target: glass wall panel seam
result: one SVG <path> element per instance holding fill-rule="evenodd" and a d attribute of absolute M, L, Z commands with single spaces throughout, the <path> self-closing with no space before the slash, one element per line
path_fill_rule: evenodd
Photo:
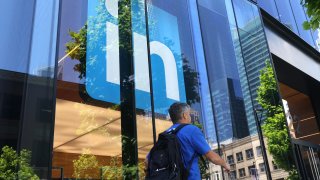
<path fill-rule="evenodd" d="M 297 31 L 301 39 L 302 34 L 301 36 L 301 34 L 300 30 L 299 30 L 297 22 L 295 13 L 294 12 L 292 7 L 291 0 L 289 0 L 290 9 L 292 14 L 293 14 L 293 18 L 296 26 L 297 27 Z"/>
<path fill-rule="evenodd" d="M 30 66 L 31 63 L 30 63 L 32 48 L 31 50 L 33 39 L 33 35 L 34 25 L 36 10 L 36 1 L 34 1 L 33 7 L 33 11 L 31 25 L 30 39 L 28 53 L 28 57 L 27 62 L 28 60 L 26 71 L 26 73 L 24 77 L 24 80 L 22 100 L 20 119 L 19 126 L 19 132 L 17 146 L 17 152 L 20 152 L 21 148 L 20 149 L 21 142 L 23 125 L 25 108 L 26 106 L 26 98 L 28 86 L 27 82 L 28 80 L 28 73 Z"/>
<path fill-rule="evenodd" d="M 57 83 L 57 79 L 58 65 L 58 61 L 60 38 L 60 31 L 59 31 L 61 24 L 61 13 L 62 5 L 61 0 L 58 0 L 58 5 L 56 5 L 58 9 L 56 10 L 58 15 L 57 20 L 57 24 L 56 28 L 57 28 L 55 53 L 55 61 L 54 65 L 55 65 L 54 69 L 53 84 L 53 95 L 52 106 L 53 104 L 52 111 L 52 122 L 53 124 L 50 130 L 49 135 L 50 140 L 49 143 L 50 152 L 54 153 L 53 152 L 54 137 L 55 119 L 56 105 Z M 52 177 L 52 170 L 51 172 L 52 166 L 52 155 L 49 159 L 49 163 L 48 167 L 49 169 L 48 174 L 48 178 L 51 179 Z"/>
<path fill-rule="evenodd" d="M 244 61 L 243 47 L 242 43 L 240 39 L 240 35 L 239 30 L 238 23 L 235 11 L 234 12 L 234 7 L 233 0 L 230 0 L 233 2 L 231 2 L 233 13 L 234 16 L 237 29 L 237 34 L 239 38 L 239 44 L 240 46 L 242 59 L 244 64 L 244 68 L 246 73 L 245 74 L 248 85 L 249 92 L 251 101 L 252 107 L 254 107 L 254 100 L 252 99 L 253 95 L 252 94 L 252 90 L 249 80 L 247 68 L 245 60 Z"/>
<path fill-rule="evenodd" d="M 149 71 L 149 82 L 151 105 L 151 112 L 153 137 L 153 142 L 155 145 L 156 141 L 156 126 L 155 119 L 154 102 L 153 84 L 152 75 L 152 67 L 151 62 L 150 45 L 149 33 L 148 12 L 148 8 L 147 6 L 148 0 L 144 0 L 145 21 L 146 29 L 146 34 L 147 48 L 147 52 Z"/>
<path fill-rule="evenodd" d="M 220 143 L 220 139 L 219 137 L 216 119 L 217 119 L 215 113 L 214 108 L 215 110 L 214 104 L 213 106 L 214 102 L 212 92 L 212 91 L 209 78 L 208 79 L 208 81 L 209 93 L 212 105 L 212 112 L 214 113 L 212 113 L 214 121 L 214 125 L 216 133 L 215 133 L 216 135 L 218 148 L 218 152 L 221 156 L 222 153 Z M 199 5 L 198 0 L 196 0 L 198 16 L 200 19 L 199 9 Z M 209 75 L 208 72 L 208 68 L 206 63 L 205 64 L 207 74 L 207 78 Z M 202 29 L 201 26 L 201 22 L 199 18 L 200 32 L 202 32 L 201 29 Z M 204 47 L 203 40 L 203 38 L 201 35 L 202 40 L 201 38 L 202 46 Z M 207 60 L 206 57 L 204 55 L 204 59 L 205 63 Z M 205 48 L 204 49 L 203 47 L 204 54 L 206 54 L 205 51 L 206 51 Z M 222 170 L 223 170 L 222 166 L 221 169 Z M 224 180 L 224 177 L 223 178 Z"/>

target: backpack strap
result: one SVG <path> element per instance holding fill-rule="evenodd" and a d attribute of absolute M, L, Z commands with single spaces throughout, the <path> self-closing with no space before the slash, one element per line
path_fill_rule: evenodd
<path fill-rule="evenodd" d="M 190 170 L 194 160 L 196 157 L 197 153 L 195 152 L 192 157 L 188 164 L 188 167 L 186 168 L 189 173 Z"/>
<path fill-rule="evenodd" d="M 177 134 L 182 128 L 188 125 L 191 125 L 189 124 L 180 124 L 179 126 L 174 129 L 175 130 L 169 131 L 169 132 L 173 134 Z"/>
<path fill-rule="evenodd" d="M 197 153 L 195 152 L 192 157 L 188 164 L 188 166 L 186 168 L 188 172 L 190 171 L 192 164 L 197 155 Z M 189 124 L 181 124 L 172 131 L 171 132 L 171 133 L 176 134 L 180 131 L 178 130 L 180 130 L 184 127 L 188 125 L 191 125 Z"/>

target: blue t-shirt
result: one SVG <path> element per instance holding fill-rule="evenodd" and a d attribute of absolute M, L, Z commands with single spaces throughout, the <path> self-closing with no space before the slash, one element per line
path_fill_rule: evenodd
<path fill-rule="evenodd" d="M 191 166 L 189 175 L 188 180 L 197 180 L 201 179 L 200 171 L 198 163 L 198 159 L 199 155 L 203 155 L 209 152 L 211 149 L 205 139 L 203 134 L 199 128 L 193 125 L 188 125 L 179 130 L 178 134 L 177 132 L 177 136 L 180 141 L 183 158 L 184 164 L 186 168 L 187 168 L 194 154 L 196 153 L 196 156 L 193 161 Z M 180 125 L 181 124 L 174 124 L 166 131 L 169 131 L 176 127 Z"/>

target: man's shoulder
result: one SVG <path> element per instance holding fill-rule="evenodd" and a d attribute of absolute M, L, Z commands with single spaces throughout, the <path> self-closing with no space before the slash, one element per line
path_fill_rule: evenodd
<path fill-rule="evenodd" d="M 200 130 L 197 126 L 190 124 L 186 125 L 185 128 L 184 126 L 182 130 L 181 128 L 181 131 L 186 133 L 190 133 L 191 136 L 192 134 L 192 132 L 196 131 L 200 131 Z"/>

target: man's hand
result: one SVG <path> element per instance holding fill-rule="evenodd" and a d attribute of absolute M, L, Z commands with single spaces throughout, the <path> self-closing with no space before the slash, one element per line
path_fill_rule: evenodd
<path fill-rule="evenodd" d="M 226 164 L 226 162 L 216 153 L 212 151 L 209 151 L 206 155 L 205 153 L 206 158 L 213 163 L 217 165 L 219 165 L 223 167 L 226 171 L 228 173 L 230 172 L 230 168 L 228 164 Z"/>
<path fill-rule="evenodd" d="M 230 166 L 227 164 L 226 164 L 223 166 L 225 171 L 228 173 L 230 173 Z"/>

